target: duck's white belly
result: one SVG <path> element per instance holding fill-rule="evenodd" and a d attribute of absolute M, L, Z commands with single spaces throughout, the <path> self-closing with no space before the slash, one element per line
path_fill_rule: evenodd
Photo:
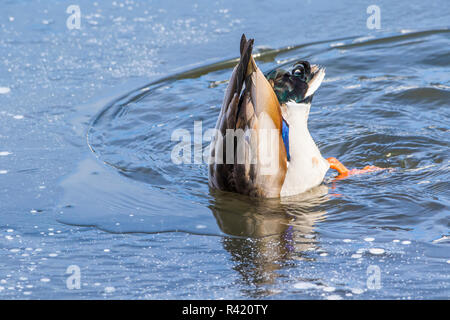
<path fill-rule="evenodd" d="M 281 191 L 280 196 L 289 196 L 305 192 L 312 188 L 321 184 L 329 167 L 328 161 L 322 157 L 320 151 L 316 145 L 309 132 L 307 126 L 307 120 L 309 112 L 309 105 L 303 108 L 296 105 L 294 111 L 290 108 L 288 121 L 290 125 L 289 134 L 289 141 L 291 161 L 289 163 L 286 175 Z"/>

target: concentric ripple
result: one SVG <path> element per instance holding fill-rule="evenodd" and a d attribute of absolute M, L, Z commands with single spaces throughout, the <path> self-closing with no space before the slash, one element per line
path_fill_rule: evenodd
<path fill-rule="evenodd" d="M 310 122 L 310 130 L 326 156 L 339 156 L 351 166 L 360 166 L 370 163 L 383 166 L 413 169 L 436 161 L 442 165 L 445 156 L 438 151 L 447 145 L 443 137 L 448 125 L 444 119 L 448 116 L 448 110 L 442 107 L 450 97 L 448 83 L 441 83 L 443 71 L 441 67 L 449 58 L 427 41 L 434 36 L 434 43 L 448 40 L 448 29 L 387 36 L 363 41 L 356 39 L 344 39 L 293 46 L 275 50 L 265 49 L 255 54 L 261 68 L 266 71 L 289 64 L 298 59 L 305 58 L 327 67 L 327 77 L 314 102 Z M 194 135 L 194 121 L 202 121 L 202 132 L 214 127 L 231 69 L 238 60 L 232 59 L 205 66 L 162 79 L 130 93 L 108 105 L 93 121 L 88 134 L 90 147 L 102 161 L 117 169 L 122 175 L 149 185 L 181 194 L 199 195 L 208 193 L 206 168 L 205 164 L 175 165 L 171 160 L 171 152 L 178 141 L 171 141 L 171 135 L 177 129 L 185 129 Z M 401 57 L 413 54 L 409 45 L 411 41 L 420 42 L 413 47 L 424 55 L 414 55 L 414 63 Z M 386 55 L 385 46 L 395 48 Z M 412 156 L 419 153 L 426 157 Z M 426 54 L 429 49 L 432 56 Z M 430 150 L 430 146 L 438 150 Z"/>
<path fill-rule="evenodd" d="M 171 161 L 171 152 L 178 141 L 171 141 L 172 134 L 176 129 L 186 130 L 193 137 L 195 124 L 201 123 L 201 132 L 214 127 L 231 70 L 237 59 L 222 61 L 162 79 L 132 91 L 109 104 L 93 119 L 88 131 L 88 144 L 101 163 L 90 158 L 81 163 L 78 172 L 65 181 L 66 194 L 61 222 L 72 225 L 91 226 L 115 234 L 184 232 L 190 235 L 219 236 L 245 287 L 249 282 L 257 286 L 249 295 L 266 296 L 277 294 L 280 274 L 291 278 L 297 271 L 302 276 L 292 286 L 295 295 L 319 296 L 330 292 L 329 298 L 358 295 L 374 297 L 386 297 L 382 291 L 367 292 L 360 280 L 374 264 L 382 268 L 384 286 L 389 288 L 389 297 L 403 297 L 406 289 L 397 280 L 422 278 L 421 283 L 439 283 L 439 287 L 407 288 L 416 296 L 444 296 L 448 286 L 441 270 L 448 259 L 444 249 L 448 235 L 449 176 L 448 153 L 448 111 L 450 56 L 444 53 L 449 43 L 449 33 L 447 29 L 391 35 L 367 39 L 350 38 L 292 46 L 276 50 L 266 48 L 256 53 L 259 66 L 265 72 L 303 58 L 327 67 L 327 75 L 313 102 L 309 123 L 310 130 L 325 157 L 336 156 L 349 167 L 360 167 L 371 164 L 392 169 L 336 181 L 330 171 L 323 185 L 299 196 L 283 199 L 258 200 L 238 195 L 208 190 L 206 164 L 176 164 Z M 415 264 L 416 259 L 426 259 L 427 272 L 399 266 Z M 350 275 L 344 280 L 331 276 L 338 265 L 338 274 Z"/>

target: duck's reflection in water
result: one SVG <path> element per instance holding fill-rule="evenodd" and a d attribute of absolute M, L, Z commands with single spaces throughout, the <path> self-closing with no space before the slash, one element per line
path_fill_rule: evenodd
<path fill-rule="evenodd" d="M 318 249 L 314 233 L 314 227 L 317 222 L 325 219 L 326 212 L 319 207 L 327 200 L 328 186 L 322 185 L 303 194 L 292 197 L 279 199 L 255 199 L 231 193 L 213 192 L 214 198 L 210 206 L 221 230 L 230 236 L 223 239 L 224 248 L 231 254 L 231 258 L 234 264 L 234 268 L 240 275 L 245 285 L 257 286 L 273 283 L 277 276 L 277 270 L 289 266 L 294 259 L 307 259 L 306 251 Z"/>

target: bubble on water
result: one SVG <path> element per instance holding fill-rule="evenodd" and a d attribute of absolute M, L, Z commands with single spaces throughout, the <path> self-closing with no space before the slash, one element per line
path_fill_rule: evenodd
<path fill-rule="evenodd" d="M 49 256 L 52 257 L 56 257 L 59 255 L 56 253 L 50 253 Z"/>
<path fill-rule="evenodd" d="M 204 229 L 208 227 L 205 225 L 196 225 L 196 228 L 199 229 Z"/>
<path fill-rule="evenodd" d="M 324 252 L 319 254 L 321 255 L 319 256 L 324 256 L 322 257 L 327 256 L 328 256 L 328 253 Z"/>
<path fill-rule="evenodd" d="M 411 244 L 411 241 L 407 240 L 400 242 L 404 245 L 408 245 Z"/>
<path fill-rule="evenodd" d="M 386 252 L 385 251 L 385 250 L 381 248 L 370 248 L 369 251 L 371 254 L 376 255 L 380 255 Z"/>
<path fill-rule="evenodd" d="M 32 292 L 30 291 L 24 291 L 23 294 L 26 295 L 31 295 Z"/>
<path fill-rule="evenodd" d="M 396 243 L 400 242 L 400 240 L 396 239 L 395 239 L 391 242 Z"/>
<path fill-rule="evenodd" d="M 105 287 L 104 291 L 106 292 L 104 293 L 111 293 L 115 292 L 115 288 L 111 286 L 109 287 Z"/>
<path fill-rule="evenodd" d="M 24 281 L 28 280 L 28 278 L 27 277 L 23 277 L 23 276 L 19 278 L 19 280 Z"/>
<path fill-rule="evenodd" d="M 365 240 L 363 241 L 369 242 L 373 242 L 375 239 L 372 237 L 367 237 L 363 239 Z"/>
<path fill-rule="evenodd" d="M 445 261 L 449 264 L 450 264 L 450 260 Z"/>
<path fill-rule="evenodd" d="M 10 92 L 10 88 L 6 87 L 0 87 L 0 94 L 6 94 Z"/>
<path fill-rule="evenodd" d="M 11 152 L 5 151 L 1 151 L 0 154 L 0 156 L 7 156 L 13 154 Z"/>
<path fill-rule="evenodd" d="M 13 240 L 13 237 L 9 235 L 8 235 L 4 237 L 8 240 Z"/>
<path fill-rule="evenodd" d="M 348 243 L 349 243 L 353 240 L 349 239 L 343 239 L 343 242 Z"/>
<path fill-rule="evenodd" d="M 102 251 L 106 252 L 110 252 L 110 249 L 105 249 Z"/>
<path fill-rule="evenodd" d="M 0 170 L 0 174 L 6 174 L 9 172 L 6 170 Z"/>
<path fill-rule="evenodd" d="M 19 120 L 23 119 L 25 117 L 22 115 L 14 115 L 13 118 Z"/>
<path fill-rule="evenodd" d="M 334 292 L 336 290 L 335 287 L 330 286 L 326 286 L 325 288 L 324 286 L 322 290 L 326 292 Z"/>
<path fill-rule="evenodd" d="M 15 253 L 19 252 L 20 250 L 21 249 L 13 248 L 15 249 L 10 249 L 10 252 Z"/>
<path fill-rule="evenodd" d="M 304 281 L 302 281 L 294 284 L 293 286 L 295 289 L 304 290 L 315 289 L 319 288 L 319 286 L 313 283 Z"/>
<path fill-rule="evenodd" d="M 50 282 L 50 279 L 48 278 L 41 278 L 40 281 L 46 283 Z"/>
<path fill-rule="evenodd" d="M 342 297 L 339 295 L 338 295 L 334 294 L 336 295 L 331 295 L 326 297 L 327 300 L 342 300 Z"/>
<path fill-rule="evenodd" d="M 356 288 L 355 288 L 350 291 L 354 294 L 357 294 L 358 295 L 363 293 L 364 291 L 364 289 Z"/>
<path fill-rule="evenodd" d="M 15 230 L 12 229 L 7 229 L 6 232 L 11 233 Z"/>
<path fill-rule="evenodd" d="M 351 258 L 356 259 L 358 259 L 362 257 L 362 255 L 360 254 L 352 254 Z"/>

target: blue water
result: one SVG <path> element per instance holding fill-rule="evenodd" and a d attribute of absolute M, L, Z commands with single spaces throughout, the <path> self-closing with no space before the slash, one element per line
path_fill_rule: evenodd
<path fill-rule="evenodd" d="M 366 24 L 370 2 L 328 1 L 287 2 L 241 1 L 194 2 L 152 1 L 77 2 L 81 10 L 81 30 L 66 28 L 68 1 L 2 2 L 0 14 L 0 299 L 59 299 L 63 298 L 172 299 L 266 298 L 273 299 L 448 299 L 450 291 L 449 210 L 449 135 L 450 9 L 446 1 L 379 1 L 381 29 L 369 30 Z M 310 131 L 325 157 L 335 156 L 351 168 L 372 164 L 393 169 L 336 181 L 330 171 L 323 185 L 295 198 L 271 200 L 260 200 L 208 190 L 206 164 L 174 165 L 169 155 L 176 142 L 169 140 L 174 129 L 194 130 L 194 121 L 202 121 L 203 131 L 214 126 L 243 32 L 254 39 L 257 63 L 264 72 L 302 58 L 327 67 L 327 75 L 313 102 L 309 123 Z M 67 267 L 76 266 L 80 271 L 80 289 L 69 289 Z"/>

